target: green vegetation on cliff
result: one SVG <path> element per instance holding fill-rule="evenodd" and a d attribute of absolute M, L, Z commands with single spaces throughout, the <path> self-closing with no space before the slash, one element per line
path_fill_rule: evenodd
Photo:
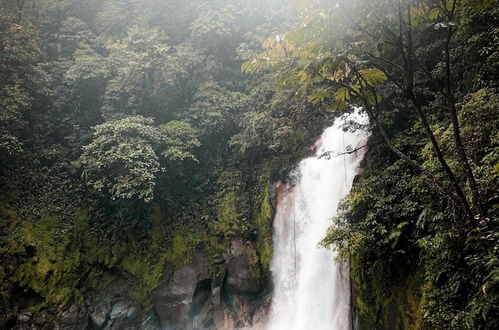
<path fill-rule="evenodd" d="M 372 129 L 362 172 L 340 211 L 323 244 L 338 247 L 341 256 L 351 259 L 355 306 L 358 310 L 361 324 L 364 328 L 493 329 L 499 327 L 498 226 L 498 115 L 498 8 L 495 0 L 393 0 L 313 1 L 296 1 L 302 10 L 302 22 L 288 32 L 272 36 L 263 43 L 264 50 L 242 65 L 243 72 L 279 71 L 283 89 L 299 86 L 298 92 L 311 102 L 331 111 L 341 111 L 353 106 L 360 107 L 369 117 Z"/>
<path fill-rule="evenodd" d="M 19 315 L 29 310 L 49 328 L 62 312 L 109 286 L 141 305 L 150 304 L 151 294 L 167 268 L 178 269 L 192 261 L 199 247 L 208 253 L 209 271 L 215 273 L 235 241 L 259 287 L 265 291 L 272 252 L 272 183 L 284 177 L 292 165 L 307 154 L 306 148 L 337 115 L 358 106 L 369 115 L 372 132 L 362 170 L 323 244 L 337 247 L 342 257 L 350 258 L 355 307 L 361 323 L 367 327 L 499 329 L 498 145 L 498 8 L 495 0 L 270 0 L 196 0 L 188 1 L 166 0 L 0 0 L 0 273 L 0 327 L 15 327 Z"/>
<path fill-rule="evenodd" d="M 295 15 L 286 0 L 256 1 L 218 0 L 214 1 L 134 0 L 77 1 L 73 0 L 0 0 L 0 234 L 0 327 L 15 327 L 19 315 L 28 313 L 48 327 L 68 308 L 85 304 L 87 299 L 109 287 L 141 305 L 150 304 L 151 293 L 168 267 L 177 269 L 191 262 L 197 248 L 205 249 L 212 269 L 227 257 L 232 240 L 244 241 L 244 253 L 261 290 L 266 290 L 271 256 L 273 207 L 270 195 L 271 184 L 295 161 L 303 155 L 305 147 L 318 135 L 331 118 L 304 100 L 293 99 L 293 91 L 276 92 L 276 76 L 271 72 L 251 77 L 241 72 L 240 67 L 250 54 L 261 50 L 261 44 L 268 34 L 287 28 Z"/>

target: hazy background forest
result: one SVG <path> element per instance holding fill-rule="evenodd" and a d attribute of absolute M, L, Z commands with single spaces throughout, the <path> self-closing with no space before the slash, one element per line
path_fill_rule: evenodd
<path fill-rule="evenodd" d="M 180 311 L 163 310 L 163 301 L 183 301 L 184 297 L 160 296 L 161 286 L 186 266 L 196 269 L 189 300 L 199 292 L 221 290 L 227 313 L 237 326 L 250 326 L 259 306 L 268 306 L 275 190 L 275 181 L 284 181 L 296 162 L 308 155 L 316 138 L 339 114 L 360 106 L 369 115 L 371 135 L 361 173 L 349 197 L 343 202 L 337 226 L 331 229 L 322 244 L 336 247 L 350 262 L 354 293 L 353 306 L 366 328 L 499 329 L 499 250 L 497 177 L 499 172 L 497 92 L 499 31 L 497 2 L 488 0 L 354 0 L 350 1 L 228 0 L 0 0 L 0 328 L 87 329 L 151 328 L 160 327 L 186 328 L 201 309 L 195 301 Z M 217 327 L 217 316 L 208 316 L 201 327 Z"/>

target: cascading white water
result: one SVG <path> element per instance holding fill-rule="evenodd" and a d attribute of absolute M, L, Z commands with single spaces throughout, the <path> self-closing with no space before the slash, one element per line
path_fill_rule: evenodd
<path fill-rule="evenodd" d="M 297 168 L 292 174 L 293 184 L 288 186 L 279 195 L 274 223 L 274 249 L 271 267 L 274 289 L 270 313 L 266 326 L 269 330 L 311 329 L 316 330 L 351 329 L 349 268 L 347 263 L 338 263 L 334 262 L 335 252 L 318 246 L 337 211 L 339 201 L 349 191 L 363 155 L 362 149 L 352 154 L 338 155 L 344 152 L 347 145 L 356 148 L 366 143 L 368 135 L 363 129 L 352 132 L 343 130 L 344 122 L 353 121 L 363 124 L 367 124 L 367 118 L 356 111 L 336 120 L 333 126 L 326 129 L 317 143 L 316 155 L 300 162 Z M 332 157 L 319 157 L 329 153 Z"/>

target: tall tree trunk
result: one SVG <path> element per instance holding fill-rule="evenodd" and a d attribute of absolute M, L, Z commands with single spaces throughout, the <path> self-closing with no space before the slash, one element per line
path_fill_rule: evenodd
<path fill-rule="evenodd" d="M 454 187 L 457 195 L 461 201 L 463 207 L 471 221 L 473 219 L 473 212 L 461 186 L 455 175 L 449 166 L 442 152 L 438 142 L 431 128 L 428 120 L 414 91 L 414 69 L 413 50 L 411 8 L 408 4 L 406 7 L 407 23 L 404 22 L 404 15 L 399 0 L 399 35 L 398 46 L 402 58 L 406 79 L 406 87 L 404 91 L 411 101 L 422 124 L 426 135 L 430 141 L 433 150 L 444 171 Z M 404 42 L 404 31 L 406 31 L 407 39 L 407 46 Z"/>
<path fill-rule="evenodd" d="M 450 180 L 454 187 L 458 196 L 461 201 L 466 212 L 470 218 L 473 218 L 473 213 L 466 197 L 461 187 L 461 186 L 452 170 L 450 168 L 443 154 L 436 138 L 432 131 L 426 116 L 419 103 L 414 93 L 412 86 L 408 86 L 407 93 L 414 106 L 422 124 L 426 134 L 430 141 L 435 154 L 441 165 L 444 171 Z"/>
<path fill-rule="evenodd" d="M 448 109 L 449 111 L 452 123 L 454 140 L 461 165 L 464 170 L 472 193 L 474 205 L 483 217 L 487 214 L 483 206 L 481 198 L 474 175 L 461 138 L 459 121 L 457 111 L 455 104 L 455 99 L 452 91 L 451 74 L 450 46 L 452 38 L 452 26 L 450 26 L 447 36 L 444 49 L 445 57 L 445 70 L 446 90 L 444 92 Z"/>

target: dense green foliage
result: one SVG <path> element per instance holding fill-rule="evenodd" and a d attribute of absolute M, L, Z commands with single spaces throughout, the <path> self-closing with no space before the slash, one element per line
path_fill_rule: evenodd
<path fill-rule="evenodd" d="M 306 153 L 306 147 L 338 113 L 360 106 L 369 116 L 372 130 L 363 170 L 324 242 L 350 259 L 355 306 L 367 328 L 384 328 L 395 323 L 404 328 L 499 329 L 498 148 L 498 8 L 495 0 L 294 0 L 296 13 L 285 0 L 192 0 L 0 0 L 0 327 L 13 327 L 20 311 L 31 310 L 49 327 L 62 311 L 115 282 L 118 291 L 146 305 L 167 264 L 178 267 L 191 261 L 195 248 L 204 246 L 213 265 L 220 260 L 234 238 L 251 242 L 255 249 L 247 248 L 254 279 L 265 283 L 272 253 L 271 234 L 273 210 L 269 187 Z"/>
<path fill-rule="evenodd" d="M 90 145 L 84 146 L 80 160 L 84 169 L 83 175 L 94 189 L 100 191 L 104 189 L 110 193 L 113 199 L 130 199 L 137 198 L 149 203 L 152 199 L 156 180 L 156 175 L 160 170 L 160 160 L 154 149 L 162 150 L 159 154 L 167 161 L 177 161 L 188 159 L 197 160 L 189 150 L 200 145 L 196 136 L 196 132 L 187 122 L 171 121 L 157 128 L 152 125 L 154 120 L 140 116 L 134 116 L 116 120 L 108 121 L 95 127 L 94 138 Z"/>
<path fill-rule="evenodd" d="M 309 101 L 335 112 L 356 105 L 369 115 L 373 131 L 362 173 L 349 197 L 345 200 L 335 226 L 331 228 L 323 244 L 337 246 L 341 255 L 351 259 L 356 304 L 363 325 L 369 328 L 389 327 L 443 329 L 497 329 L 499 307 L 497 187 L 498 181 L 497 55 L 498 10 L 495 1 L 436 0 L 376 1 L 352 1 L 300 1 L 303 11 L 303 20 L 299 27 L 284 35 L 273 36 L 264 43 L 265 51 L 242 65 L 245 72 L 257 72 L 271 68 L 281 73 L 282 88 L 299 85 Z"/>
<path fill-rule="evenodd" d="M 167 264 L 177 267 L 190 261 L 195 248 L 202 246 L 208 251 L 210 261 L 223 258 L 232 239 L 242 239 L 253 244 L 256 249 L 248 249 L 253 275 L 265 283 L 271 256 L 271 223 L 273 211 L 269 188 L 288 166 L 304 155 L 304 148 L 318 135 L 331 118 L 305 102 L 289 97 L 290 91 L 276 92 L 273 72 L 251 77 L 241 72 L 240 67 L 249 54 L 256 52 L 267 35 L 288 28 L 294 14 L 285 1 L 244 1 L 108 0 L 104 1 L 0 0 L 0 222 L 0 327 L 13 327 L 20 312 L 30 311 L 48 327 L 67 307 L 81 304 L 88 297 L 110 285 L 135 301 L 147 304 Z"/>

